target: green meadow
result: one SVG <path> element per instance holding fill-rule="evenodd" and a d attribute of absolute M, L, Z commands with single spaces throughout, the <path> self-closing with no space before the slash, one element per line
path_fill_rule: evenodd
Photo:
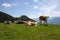
<path fill-rule="evenodd" d="M 43 24 L 39 24 L 38 26 L 27 26 L 24 24 L 13 24 L 13 23 L 9 25 L 2 23 L 0 23 L 0 40 L 60 40 L 60 26 L 58 25 L 49 24 L 48 26 L 44 26 Z"/>

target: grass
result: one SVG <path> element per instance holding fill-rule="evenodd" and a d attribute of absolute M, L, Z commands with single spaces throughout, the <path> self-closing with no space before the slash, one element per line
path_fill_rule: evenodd
<path fill-rule="evenodd" d="M 37 27 L 33 26 L 27 26 L 24 24 L 12 24 L 8 25 L 6 24 L 0 23 L 0 40 L 60 40 L 60 26 L 58 25 L 49 24 L 48 26 L 41 25 L 35 26 Z"/>

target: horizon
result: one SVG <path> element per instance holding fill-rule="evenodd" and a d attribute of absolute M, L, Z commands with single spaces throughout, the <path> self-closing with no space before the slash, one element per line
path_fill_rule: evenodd
<path fill-rule="evenodd" d="M 60 15 L 60 0 L 0 0 L 0 11 L 4 12 L 14 17 L 21 17 L 19 16 L 24 15 L 28 16 L 28 17 L 33 19 L 34 18 L 38 18 L 38 17 L 43 15 L 44 16 L 55 17 L 59 17 Z"/>

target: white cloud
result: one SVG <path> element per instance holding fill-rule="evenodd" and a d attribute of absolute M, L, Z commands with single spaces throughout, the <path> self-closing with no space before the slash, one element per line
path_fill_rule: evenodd
<path fill-rule="evenodd" d="M 48 14 L 46 14 L 50 17 L 56 17 L 60 16 L 60 12 L 56 12 L 54 11 L 52 12 Z"/>
<path fill-rule="evenodd" d="M 38 16 L 36 17 L 42 16 L 40 15 L 52 17 L 56 17 L 60 16 L 60 12 L 58 11 L 54 11 L 54 10 L 58 5 L 56 3 L 56 5 L 45 7 L 40 7 L 36 5 L 35 4 L 35 9 L 40 10 L 40 13 L 37 13 Z"/>
<path fill-rule="evenodd" d="M 40 8 L 40 10 L 43 10 L 47 12 L 45 13 L 49 13 L 53 11 L 53 9 L 54 9 L 58 6 L 56 5 L 52 5 L 54 6 L 44 7 Z"/>
<path fill-rule="evenodd" d="M 47 16 L 53 17 L 57 16 L 60 16 L 59 13 L 60 15 L 60 12 L 55 12 L 54 9 L 59 5 L 52 5 L 54 6 L 47 7 L 43 7 L 39 10 L 42 10 L 42 13 L 44 11 L 45 12 L 44 15 Z"/>
<path fill-rule="evenodd" d="M 50 11 L 56 8 L 58 6 L 56 5 L 52 5 L 54 6 L 44 7 L 40 8 L 43 10 Z"/>
<path fill-rule="evenodd" d="M 5 7 L 11 7 L 12 5 L 8 3 L 3 3 L 2 6 Z"/>
<path fill-rule="evenodd" d="M 36 2 L 37 5 L 32 6 L 34 7 L 34 9 L 39 10 L 41 12 L 36 14 L 38 14 L 38 16 L 44 15 L 44 16 L 57 17 L 60 16 L 60 12 L 59 11 L 56 11 L 56 8 L 60 5 L 60 1 L 59 0 L 42 0 L 42 1 L 41 0 L 34 0 L 34 2 Z M 55 10 L 55 11 L 54 11 Z"/>

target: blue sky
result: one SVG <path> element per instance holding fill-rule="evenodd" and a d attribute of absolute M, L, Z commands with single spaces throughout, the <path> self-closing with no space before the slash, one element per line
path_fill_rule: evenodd
<path fill-rule="evenodd" d="M 0 0 L 0 11 L 2 11 L 9 14 L 10 15 L 12 15 L 14 17 L 18 17 L 22 15 L 25 15 L 31 18 L 36 18 L 42 15 L 45 16 L 56 17 L 60 16 L 60 0 Z"/>

